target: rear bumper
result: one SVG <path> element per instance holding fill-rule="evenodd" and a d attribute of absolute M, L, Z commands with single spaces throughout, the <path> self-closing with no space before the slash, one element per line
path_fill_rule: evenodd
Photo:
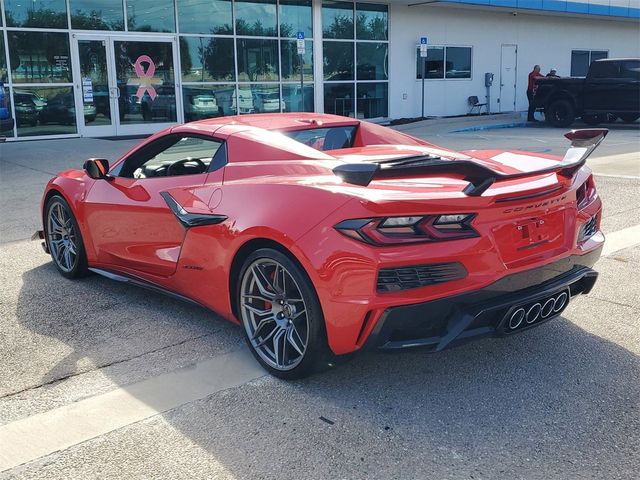
<path fill-rule="evenodd" d="M 432 351 L 439 351 L 477 337 L 509 335 L 538 325 L 559 316 L 565 309 L 571 299 L 581 294 L 587 294 L 594 285 L 598 274 L 590 268 L 600 256 L 601 247 L 585 255 L 568 257 L 557 262 L 534 269 L 507 276 L 483 289 L 417 304 L 389 308 L 384 311 L 365 343 L 364 348 L 388 350 L 394 350 L 412 347 L 424 347 Z M 537 311 L 547 304 L 547 311 Z M 521 315 L 521 321 L 512 329 Z M 515 320 L 508 324 L 515 315 Z"/>

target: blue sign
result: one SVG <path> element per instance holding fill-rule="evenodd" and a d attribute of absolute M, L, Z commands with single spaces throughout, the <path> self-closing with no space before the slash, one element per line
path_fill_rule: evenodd
<path fill-rule="evenodd" d="M 297 39 L 299 40 L 303 40 L 305 39 L 305 35 L 303 31 L 298 31 L 297 34 Z"/>
<path fill-rule="evenodd" d="M 427 45 L 428 41 L 427 42 L 427 37 L 420 37 L 420 44 L 423 45 Z"/>

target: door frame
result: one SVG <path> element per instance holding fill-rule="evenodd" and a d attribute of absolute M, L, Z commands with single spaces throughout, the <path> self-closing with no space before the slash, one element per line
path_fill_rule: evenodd
<path fill-rule="evenodd" d="M 500 98 L 499 107 L 499 112 L 513 112 L 517 111 L 517 80 L 518 70 L 517 66 L 518 62 L 518 48 L 517 44 L 501 44 L 500 61 L 500 79 L 499 100 Z M 515 55 L 514 70 L 514 80 L 513 93 L 514 91 L 513 100 L 513 105 L 508 107 L 508 110 L 504 107 L 502 99 L 503 83 L 503 60 L 504 47 L 513 47 Z"/>
<path fill-rule="evenodd" d="M 72 33 L 72 50 L 73 48 L 74 67 L 78 74 L 74 82 L 76 91 L 75 100 L 77 125 L 79 134 L 84 137 L 95 137 L 133 135 L 145 135 L 152 134 L 162 129 L 184 122 L 182 99 L 180 92 L 180 84 L 178 76 L 180 74 L 177 35 L 131 35 L 119 33 Z M 176 122 L 141 123 L 121 124 L 119 113 L 119 90 L 117 86 L 115 54 L 115 41 L 144 42 L 153 42 L 172 43 L 172 56 L 174 76 L 174 84 L 176 108 Z M 80 64 L 78 42 L 80 40 L 104 41 L 106 50 L 108 78 L 112 125 L 98 126 L 86 125 L 84 120 L 83 105 L 82 76 L 80 72 Z"/>

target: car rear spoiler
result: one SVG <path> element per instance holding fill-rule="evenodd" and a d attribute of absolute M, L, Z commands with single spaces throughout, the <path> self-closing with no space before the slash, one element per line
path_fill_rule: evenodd
<path fill-rule="evenodd" d="M 567 132 L 564 136 L 571 141 L 571 146 L 566 153 L 563 159 L 553 166 L 538 170 L 511 174 L 504 174 L 471 160 L 450 160 L 439 157 L 426 155 L 403 157 L 375 162 L 352 163 L 337 166 L 333 170 L 334 174 L 341 178 L 346 183 L 363 186 L 368 186 L 372 180 L 435 174 L 449 174 L 454 173 L 464 175 L 464 179 L 470 183 L 462 191 L 469 196 L 480 196 L 496 181 L 526 177 L 555 172 L 565 177 L 570 178 L 585 164 L 586 160 L 608 134 L 608 129 L 581 129 Z"/>

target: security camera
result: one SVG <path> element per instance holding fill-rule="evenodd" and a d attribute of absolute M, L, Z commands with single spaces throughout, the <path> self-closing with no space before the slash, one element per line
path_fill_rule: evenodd
<path fill-rule="evenodd" d="M 517 17 L 517 12 L 513 11 L 512 13 L 511 11 L 511 15 L 515 17 L 516 15 Z"/>

